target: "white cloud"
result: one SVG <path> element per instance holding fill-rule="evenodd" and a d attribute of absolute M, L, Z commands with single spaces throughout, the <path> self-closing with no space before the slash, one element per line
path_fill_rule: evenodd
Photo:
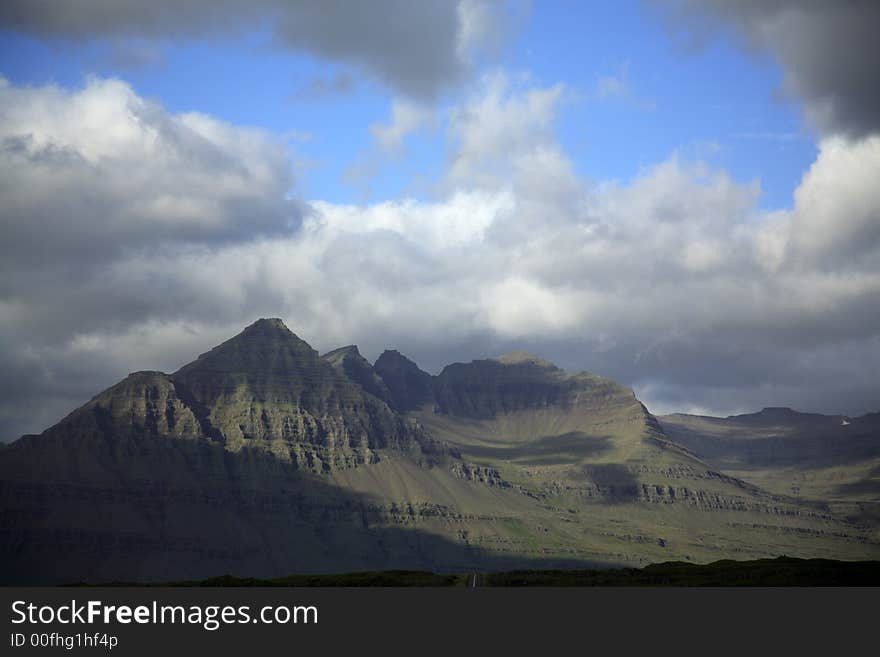
<path fill-rule="evenodd" d="M 275 138 L 258 130 L 232 126 L 200 114 L 168 115 L 160 106 L 138 97 L 128 85 L 117 80 L 92 80 L 82 90 L 70 91 L 54 87 L 24 88 L 9 86 L 0 89 L 0 105 L 5 119 L 0 124 L 0 191 L 3 201 L 5 238 L 0 250 L 5 261 L 40 268 L 74 260 L 108 259 L 124 249 L 145 248 L 166 242 L 199 244 L 234 240 L 291 230 L 299 221 L 300 207 L 284 198 L 292 182 L 287 151 Z"/>
<path fill-rule="evenodd" d="M 777 271 L 786 260 L 791 231 L 790 211 L 778 211 L 767 215 L 762 218 L 761 225 L 755 230 L 753 245 L 754 258 L 757 265 L 771 273 Z"/>
<path fill-rule="evenodd" d="M 533 157 L 543 151 L 558 153 L 560 148 L 553 138 L 552 129 L 558 106 L 566 89 L 561 83 L 549 88 L 518 86 L 505 74 L 498 72 L 483 77 L 477 92 L 461 106 L 453 110 L 449 119 L 450 163 L 447 179 L 450 187 L 495 187 L 502 185 L 528 167 Z M 565 158 L 558 157 L 557 163 Z"/>
<path fill-rule="evenodd" d="M 794 232 L 797 248 L 807 256 L 818 257 L 830 256 L 838 264 L 842 256 L 852 258 L 865 256 L 876 257 L 880 240 L 880 135 L 854 142 L 838 137 L 823 139 L 819 145 L 819 154 L 794 194 Z"/>
<path fill-rule="evenodd" d="M 512 215 L 515 210 L 515 200 L 510 189 L 494 193 L 479 190 L 457 192 L 442 203 L 419 202 L 412 199 L 379 203 L 364 207 L 334 204 L 322 201 L 314 202 L 313 206 L 318 215 L 310 221 L 313 227 L 329 235 L 348 233 L 367 235 L 374 233 L 391 232 L 418 245 L 428 252 L 439 253 L 448 248 L 481 243 L 488 228 L 496 222 Z"/>
<path fill-rule="evenodd" d="M 550 287 L 520 275 L 513 275 L 497 282 L 490 282 L 483 287 L 481 294 L 481 306 L 484 310 L 485 320 L 492 331 L 505 338 L 515 338 L 564 334 L 581 326 L 585 309 L 584 301 L 585 291 L 578 292 L 564 287 Z"/>
<path fill-rule="evenodd" d="M 674 154 L 627 183 L 592 183 L 579 179 L 553 135 L 553 118 L 564 89 L 517 83 L 495 76 L 451 115 L 448 129 L 452 154 L 442 196 L 430 201 L 406 199 L 363 206 L 292 202 L 284 139 L 195 115 L 171 115 L 118 82 L 96 80 L 77 93 L 51 87 L 0 89 L 0 109 L 11 119 L 2 125 L 0 214 L 5 236 L 0 302 L 0 421 L 10 432 L 40 429 L 48 416 L 67 410 L 135 368 L 174 368 L 260 316 L 279 316 L 319 350 L 357 341 L 367 355 L 388 346 L 400 348 L 429 367 L 524 346 L 569 368 L 587 368 L 643 387 L 654 404 L 733 410 L 774 403 L 853 413 L 877 406 L 870 376 L 880 368 L 880 245 L 870 239 L 880 202 L 870 181 L 879 179 L 875 142 L 823 142 L 816 162 L 801 184 L 792 210 L 766 214 L 757 207 L 759 186 Z M 115 127 L 90 140 L 100 121 L 112 121 Z M 287 227 L 303 208 L 306 216 L 297 231 Z M 814 392 L 833 380 L 824 398 Z"/>
<path fill-rule="evenodd" d="M 693 272 L 705 272 L 715 267 L 723 262 L 724 258 L 723 247 L 719 242 L 708 239 L 700 239 L 689 242 L 683 249 L 683 263 L 686 268 Z"/>
<path fill-rule="evenodd" d="M 821 139 L 817 157 L 795 190 L 792 209 L 768 214 L 757 231 L 754 241 L 755 257 L 760 266 L 776 272 L 785 264 L 794 269 L 852 272 L 877 271 L 880 266 L 880 189 L 876 182 L 880 177 L 880 137 L 874 136 L 854 141 L 839 137 Z"/>
<path fill-rule="evenodd" d="M 404 100 L 395 100 L 392 104 L 392 112 L 389 124 L 374 124 L 370 126 L 370 132 L 383 150 L 400 155 L 403 151 L 404 141 L 407 136 L 425 127 L 431 127 L 434 123 L 434 111 L 429 107 L 420 105 Z"/>

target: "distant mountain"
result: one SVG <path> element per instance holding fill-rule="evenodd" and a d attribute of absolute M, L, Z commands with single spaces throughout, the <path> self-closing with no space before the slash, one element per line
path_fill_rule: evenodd
<path fill-rule="evenodd" d="M 758 412 L 721 418 L 680 414 L 661 416 L 660 421 L 666 434 L 711 466 L 775 492 L 824 503 L 858 523 L 871 527 L 875 535 L 880 534 L 880 412 L 857 417 L 803 413 L 787 408 L 766 408 Z"/>
<path fill-rule="evenodd" d="M 806 468 L 819 468 L 855 462 L 880 456 L 880 414 L 871 414 L 854 418 L 803 413 L 784 408 L 766 408 L 759 412 L 722 418 L 678 414 L 663 416 L 659 419 L 667 435 L 713 466 L 723 469 L 758 469 L 791 467 Z"/>
<path fill-rule="evenodd" d="M 372 366 L 353 345 L 320 355 L 276 319 L 263 319 L 172 374 L 138 371 L 100 394 L 40 435 L 26 436 L 0 450 L 0 582 L 32 584 L 77 581 L 198 579 L 220 575 L 274 577 L 299 573 L 397 569 L 455 571 L 642 564 L 670 560 L 696 561 L 788 555 L 850 559 L 878 558 L 877 522 L 821 499 L 807 499 L 721 470 L 733 447 L 705 448 L 714 438 L 678 437 L 693 421 L 654 418 L 629 389 L 609 379 L 587 373 L 569 374 L 545 361 L 523 353 L 450 365 L 434 378 L 397 351 L 385 351 Z M 738 420 L 745 441 L 760 443 L 765 420 Z M 773 415 L 765 422 L 812 426 L 825 420 Z M 871 441 L 859 439 L 861 457 Z M 826 453 L 816 438 L 817 458 Z M 861 418 L 849 424 L 862 432 Z M 869 499 L 864 490 L 852 499 Z"/>

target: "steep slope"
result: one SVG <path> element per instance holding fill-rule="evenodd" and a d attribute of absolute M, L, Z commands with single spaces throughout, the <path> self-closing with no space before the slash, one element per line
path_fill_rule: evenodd
<path fill-rule="evenodd" d="M 880 457 L 880 414 L 867 415 L 857 418 L 801 413 L 785 408 L 766 408 L 759 412 L 722 418 L 678 414 L 663 416 L 661 422 L 665 430 L 672 438 L 715 467 L 740 470 L 795 467 L 814 469 L 867 460 Z"/>
<path fill-rule="evenodd" d="M 395 350 L 385 350 L 374 364 L 374 370 L 381 378 L 389 390 L 391 406 L 402 412 L 416 410 L 429 403 L 433 403 L 433 385 L 431 375 L 423 371 L 413 362 Z"/>
<path fill-rule="evenodd" d="M 352 346 L 321 356 L 277 320 L 261 320 L 174 373 L 137 372 L 102 393 L 38 436 L 27 436 L 0 450 L 0 581 L 26 583 L 123 579 L 162 580 L 202 578 L 224 573 L 267 577 L 302 572 L 397 568 L 458 570 L 637 564 L 673 559 L 697 561 L 783 554 L 843 558 L 877 558 L 878 546 L 867 532 L 822 507 L 771 494 L 712 469 L 687 450 L 671 443 L 632 391 L 608 379 L 588 374 L 567 374 L 552 365 L 523 354 L 450 366 L 433 378 L 397 352 L 385 352 L 372 368 Z"/>
<path fill-rule="evenodd" d="M 620 561 L 659 560 L 665 558 L 704 559 L 714 552 L 745 557 L 775 551 L 792 555 L 806 550 L 878 553 L 876 544 L 867 544 L 863 530 L 837 517 L 820 504 L 808 505 L 788 496 L 769 493 L 708 466 L 688 450 L 673 443 L 631 390 L 610 380 L 587 373 L 569 374 L 529 354 L 515 353 L 500 358 L 448 365 L 434 381 L 435 410 L 424 409 L 415 415 L 430 432 L 457 448 L 466 461 L 498 473 L 498 477 L 539 502 L 542 508 L 540 516 L 517 519 L 524 543 L 559 550 L 571 549 L 571 538 L 579 542 L 579 554 L 615 554 Z"/>
<path fill-rule="evenodd" d="M 422 421 L 433 426 L 448 426 L 461 434 L 453 443 L 474 447 L 481 442 L 489 449 L 497 442 L 519 446 L 522 450 L 544 452 L 548 457 L 565 459 L 566 443 L 587 460 L 618 461 L 634 458 L 644 450 L 658 448 L 679 452 L 682 459 L 692 458 L 666 440 L 655 419 L 636 398 L 631 390 L 609 379 L 587 373 L 569 374 L 549 363 L 521 352 L 498 358 L 448 365 L 434 381 L 435 411 L 419 415 Z"/>
<path fill-rule="evenodd" d="M 281 458 L 319 471 L 376 460 L 375 450 L 386 447 L 409 448 L 417 444 L 417 437 L 411 428 L 381 400 L 372 395 L 325 359 L 275 318 L 255 322 L 237 336 L 220 345 L 174 373 L 173 379 L 197 405 L 207 410 L 206 421 L 222 435 L 227 449 L 235 451 L 247 444 L 261 447 Z"/>
<path fill-rule="evenodd" d="M 0 451 L 0 582 L 34 583 L 128 579 L 163 580 L 210 576 L 225 572 L 267 576 L 280 573 L 395 568 L 467 570 L 497 560 L 457 539 L 461 515 L 480 525 L 477 508 L 519 508 L 528 502 L 515 493 L 464 478 L 460 460 L 412 420 L 399 415 L 292 334 L 279 320 L 261 320 L 173 374 L 139 371 L 102 393 L 39 436 L 27 436 Z M 377 481 L 376 494 L 359 483 Z M 498 567 L 517 563 L 501 560 Z"/>
<path fill-rule="evenodd" d="M 324 354 L 321 358 L 330 364 L 350 380 L 358 385 L 365 391 L 389 404 L 392 404 L 392 396 L 387 386 L 381 377 L 375 372 L 373 367 L 360 353 L 356 345 L 349 345 Z"/>
<path fill-rule="evenodd" d="M 759 412 L 722 418 L 678 414 L 663 416 L 660 423 L 670 437 L 716 468 L 769 490 L 807 500 L 821 501 L 859 521 L 876 527 L 880 518 L 880 412 L 853 418 L 803 413 L 784 408 L 766 408 Z"/>

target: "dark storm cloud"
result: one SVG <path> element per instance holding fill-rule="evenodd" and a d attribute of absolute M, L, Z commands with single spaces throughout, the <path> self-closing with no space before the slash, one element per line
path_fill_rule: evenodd
<path fill-rule="evenodd" d="M 357 67 L 375 76 L 397 90 L 422 98 L 434 97 L 445 87 L 459 80 L 467 71 L 467 50 L 475 37 L 475 23 L 488 27 L 485 21 L 479 22 L 481 0 L 464 0 L 460 3 L 443 0 L 375 0 L 368 2 L 337 0 L 155 0 L 148 2 L 137 0 L 7 0 L 0 4 L 0 25 L 46 37 L 114 39 L 132 37 L 159 40 L 168 37 L 188 37 L 238 35 L 251 28 L 270 25 L 277 43 L 282 46 Z"/>
<path fill-rule="evenodd" d="M 699 31 L 720 25 L 733 28 L 750 46 L 772 53 L 784 71 L 784 90 L 804 102 L 809 118 L 825 134 L 836 133 L 856 138 L 880 132 L 880 39 L 877 34 L 880 23 L 880 2 L 870 0 L 652 0 L 656 4 L 672 10 L 672 16 L 690 22 L 691 27 Z"/>

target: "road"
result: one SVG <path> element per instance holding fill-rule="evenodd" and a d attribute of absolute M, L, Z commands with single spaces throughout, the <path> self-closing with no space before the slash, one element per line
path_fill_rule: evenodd
<path fill-rule="evenodd" d="M 483 577 L 480 573 L 474 572 L 469 574 L 467 584 L 468 588 L 475 588 L 483 586 Z"/>

